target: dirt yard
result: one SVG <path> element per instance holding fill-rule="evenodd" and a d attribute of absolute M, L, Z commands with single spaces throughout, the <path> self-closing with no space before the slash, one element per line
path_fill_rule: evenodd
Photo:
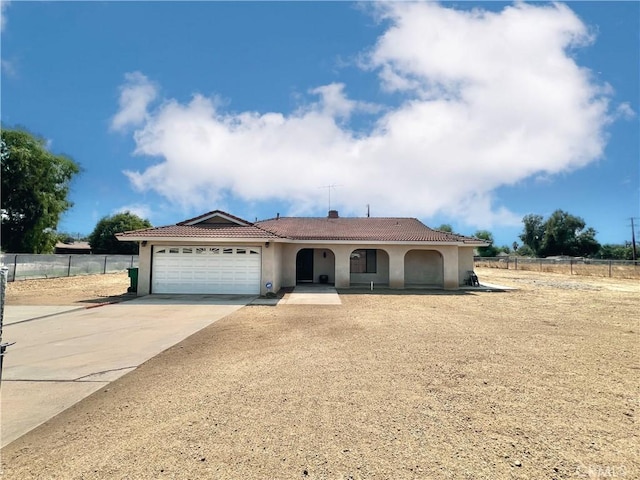
<path fill-rule="evenodd" d="M 204 478 L 299 479 L 507 479 L 640 478 L 639 385 L 640 282 L 489 269 L 476 269 L 481 281 L 519 288 L 509 292 L 421 293 L 383 291 L 374 293 L 341 292 L 343 306 L 248 306 L 199 332 L 2 449 L 3 474 L 9 479 Z M 88 289 L 92 298 L 105 291 Z M 83 301 L 70 293 L 67 301 Z"/>
<path fill-rule="evenodd" d="M 127 289 L 130 285 L 130 281 L 126 273 L 116 273 L 112 274 L 66 277 L 47 279 L 24 280 L 7 283 L 6 302 L 9 305 L 56 305 L 101 303 L 120 300 L 127 297 Z"/>

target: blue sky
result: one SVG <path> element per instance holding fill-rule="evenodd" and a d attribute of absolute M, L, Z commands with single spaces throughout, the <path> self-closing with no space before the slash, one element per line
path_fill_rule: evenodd
<path fill-rule="evenodd" d="M 546 216 L 559 208 L 584 218 L 602 244 L 630 241 L 630 217 L 640 217 L 639 158 L 640 2 L 571 2 L 564 4 L 455 3 L 241 2 L 2 2 L 2 68 L 1 115 L 4 128 L 22 126 L 47 139 L 53 152 L 69 154 L 84 170 L 73 182 L 71 199 L 75 204 L 58 226 L 61 231 L 89 234 L 100 218 L 125 209 L 138 213 L 157 225 L 171 224 L 217 208 L 252 221 L 280 215 L 325 216 L 331 183 L 331 206 L 345 216 L 371 215 L 416 217 L 432 227 L 449 222 L 460 234 L 490 229 L 498 245 L 511 244 L 522 230 L 521 217 L 532 212 Z"/>

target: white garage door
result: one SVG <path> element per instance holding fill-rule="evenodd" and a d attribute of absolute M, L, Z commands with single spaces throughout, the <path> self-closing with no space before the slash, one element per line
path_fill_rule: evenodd
<path fill-rule="evenodd" d="M 152 284 L 152 293 L 196 293 L 219 294 L 259 294 L 260 290 L 261 266 L 261 252 L 260 247 L 220 246 L 167 246 L 155 246 L 153 253 Z"/>

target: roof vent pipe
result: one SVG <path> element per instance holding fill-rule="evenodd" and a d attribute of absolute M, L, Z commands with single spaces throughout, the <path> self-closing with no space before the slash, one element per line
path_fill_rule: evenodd
<path fill-rule="evenodd" d="M 336 210 L 329 210 L 328 214 L 328 218 L 339 218 L 338 211 Z"/>
<path fill-rule="evenodd" d="M 276 220 L 279 220 L 280 216 L 279 212 L 278 211 L 276 218 Z"/>

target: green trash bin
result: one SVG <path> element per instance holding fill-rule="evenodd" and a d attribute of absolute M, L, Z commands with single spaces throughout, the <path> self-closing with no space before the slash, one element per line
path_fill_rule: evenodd
<path fill-rule="evenodd" d="M 130 279 L 130 285 L 128 288 L 128 292 L 137 292 L 138 278 L 138 269 L 137 267 L 135 268 L 127 268 L 128 272 L 128 276 Z"/>

